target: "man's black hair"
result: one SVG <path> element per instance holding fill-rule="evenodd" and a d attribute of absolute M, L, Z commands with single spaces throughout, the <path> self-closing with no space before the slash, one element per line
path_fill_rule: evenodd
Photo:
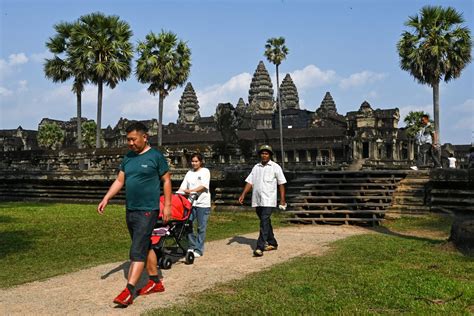
<path fill-rule="evenodd" d="M 129 133 L 133 131 L 141 132 L 145 134 L 149 133 L 148 132 L 148 129 L 143 123 L 139 122 L 134 122 L 130 124 L 129 124 L 126 129 L 126 133 Z"/>
<path fill-rule="evenodd" d="M 429 117 L 430 118 L 428 114 L 424 114 L 423 116 L 422 114 L 422 118 L 427 118 L 429 121 Z"/>

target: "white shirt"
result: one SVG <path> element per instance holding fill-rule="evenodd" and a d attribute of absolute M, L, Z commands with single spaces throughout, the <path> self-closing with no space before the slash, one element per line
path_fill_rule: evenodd
<path fill-rule="evenodd" d="M 270 160 L 265 166 L 261 163 L 256 164 L 245 181 L 252 185 L 253 190 L 252 193 L 252 207 L 277 207 L 277 185 L 283 184 L 287 182 L 282 170 L 278 164 Z"/>
<path fill-rule="evenodd" d="M 449 168 L 456 168 L 456 158 L 454 157 L 448 157 L 449 163 Z"/>
<path fill-rule="evenodd" d="M 201 186 L 205 187 L 205 190 L 200 192 L 198 198 L 194 201 L 193 206 L 198 207 L 211 207 L 211 198 L 209 190 L 210 186 L 210 172 L 207 168 L 201 167 L 198 171 L 190 170 L 187 172 L 180 186 L 180 191 L 187 189 L 193 189 Z"/>

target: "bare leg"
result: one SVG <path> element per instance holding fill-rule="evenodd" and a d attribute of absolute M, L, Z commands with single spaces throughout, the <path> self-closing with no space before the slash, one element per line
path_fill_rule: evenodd
<path fill-rule="evenodd" d="M 145 266 L 145 262 L 132 261 L 129 269 L 128 278 L 128 283 L 135 286 L 138 282 L 140 278 Z"/>
<path fill-rule="evenodd" d="M 148 273 L 148 275 L 158 275 L 157 259 L 155 251 L 152 249 L 151 249 L 148 254 L 147 258 L 146 269 Z"/>

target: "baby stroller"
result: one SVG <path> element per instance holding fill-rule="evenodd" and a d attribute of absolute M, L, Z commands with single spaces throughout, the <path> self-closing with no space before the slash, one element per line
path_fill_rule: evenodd
<path fill-rule="evenodd" d="M 193 264 L 194 260 L 194 252 L 187 252 L 187 235 L 193 231 L 192 222 L 190 219 L 192 204 L 198 194 L 190 194 L 187 199 L 184 195 L 178 193 L 172 195 L 172 200 L 171 219 L 166 224 L 162 220 L 162 212 L 164 208 L 164 196 L 160 196 L 160 215 L 153 231 L 151 239 L 152 243 L 152 248 L 155 252 L 157 257 L 159 267 L 163 269 L 170 269 L 173 263 L 184 257 L 186 264 Z"/>

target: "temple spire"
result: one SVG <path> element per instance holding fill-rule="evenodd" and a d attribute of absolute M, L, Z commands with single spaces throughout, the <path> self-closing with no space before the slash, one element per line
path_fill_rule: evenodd
<path fill-rule="evenodd" d="M 186 124 L 184 125 L 194 124 L 198 123 L 200 117 L 199 110 L 199 105 L 197 97 L 194 89 L 191 83 L 189 81 L 186 86 L 179 102 L 178 119 L 178 124 Z"/>
<path fill-rule="evenodd" d="M 299 99 L 297 89 L 290 75 L 291 74 L 287 74 L 283 80 L 281 85 L 280 88 L 281 100 L 282 110 L 289 109 L 299 109 Z"/>
<path fill-rule="evenodd" d="M 260 114 L 273 113 L 273 88 L 270 76 L 264 65 L 263 61 L 260 61 L 254 74 L 250 85 L 249 96 L 248 98 L 250 107 L 253 113 Z"/>

